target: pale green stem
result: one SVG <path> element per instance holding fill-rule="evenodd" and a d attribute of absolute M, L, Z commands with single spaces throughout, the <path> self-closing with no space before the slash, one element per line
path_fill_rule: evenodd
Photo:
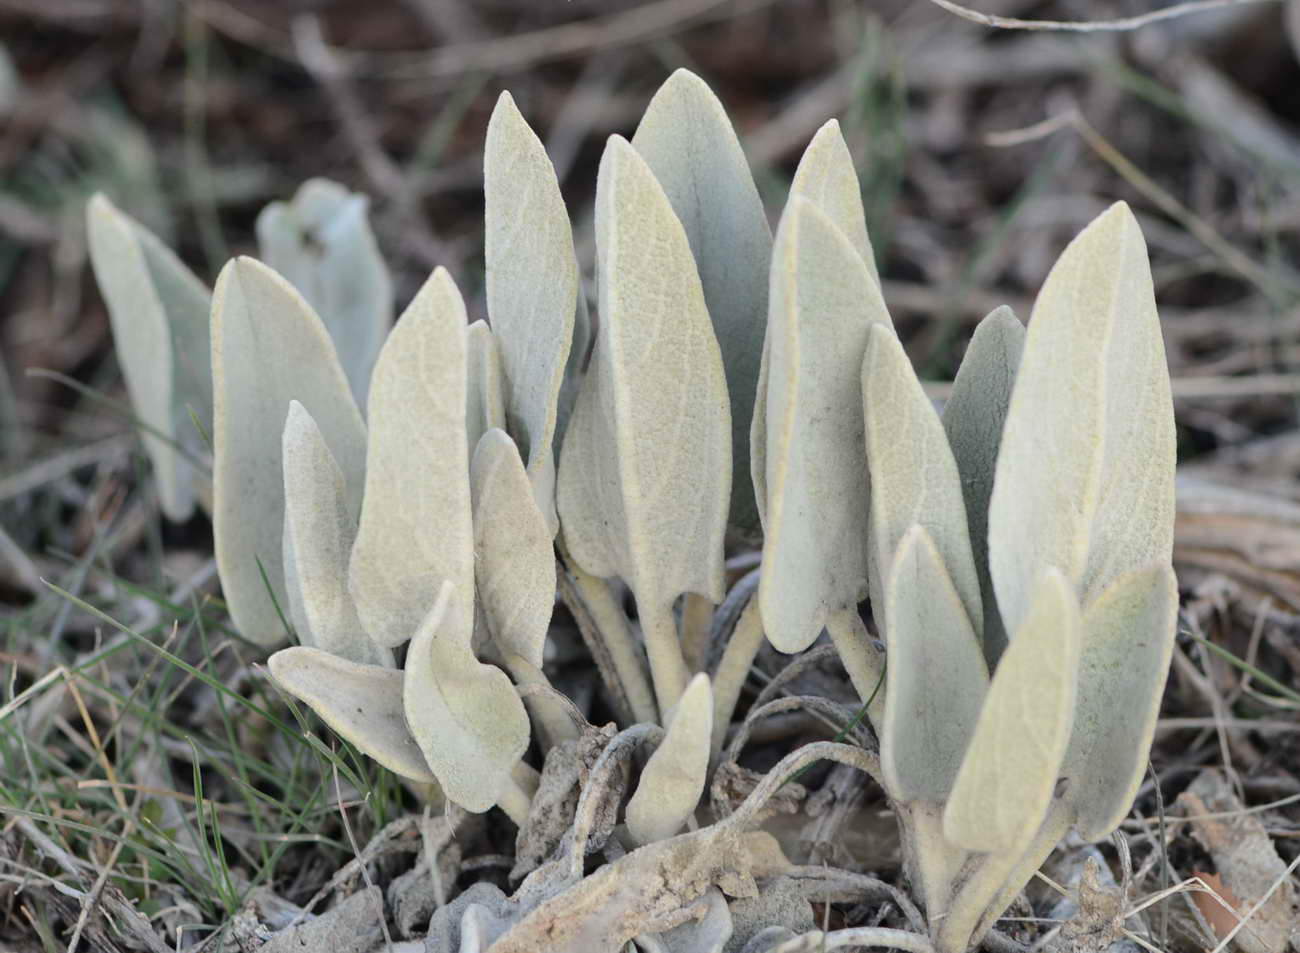
<path fill-rule="evenodd" d="M 940 953 L 962 953 L 980 941 L 985 933 L 1010 905 L 1069 829 L 1073 821 L 1071 812 L 1064 801 L 1058 799 L 1053 804 L 1038 830 L 1024 849 L 989 853 L 976 860 L 949 904 L 948 911 L 936 931 L 936 943 Z"/>
<path fill-rule="evenodd" d="M 637 604 L 654 688 L 662 723 L 666 726 L 690 678 L 682 652 L 671 602 L 664 605 Z"/>
<path fill-rule="evenodd" d="M 636 722 L 657 723 L 658 717 L 652 690 L 635 643 L 629 621 L 615 598 L 607 581 L 587 574 L 565 552 L 565 561 L 578 593 L 590 616 L 608 653 Z"/>
<path fill-rule="evenodd" d="M 531 805 L 531 797 L 527 792 L 512 776 L 500 794 L 497 804 L 518 827 L 522 828 L 527 821 Z"/>
<path fill-rule="evenodd" d="M 933 925 L 946 917 L 956 881 L 970 855 L 967 851 L 948 842 L 943 834 L 943 804 L 918 801 L 905 804 L 896 803 L 895 808 L 903 830 L 904 844 L 913 882 L 919 882 L 928 920 Z"/>
<path fill-rule="evenodd" d="M 885 663 L 884 654 L 876 648 L 866 627 L 854 607 L 833 612 L 826 621 L 826 627 L 854 687 L 863 701 L 872 699 L 868 712 L 872 724 L 878 732 L 883 724 L 885 692 L 880 689 Z"/>
<path fill-rule="evenodd" d="M 540 784 L 540 772 L 525 761 L 521 759 L 511 769 L 511 781 L 520 788 L 530 800 L 537 790 Z"/>
<path fill-rule="evenodd" d="M 529 694 L 524 700 L 525 705 L 540 727 L 547 749 L 565 741 L 577 739 L 580 733 L 573 720 L 559 701 L 549 693 L 556 692 L 544 672 L 516 653 L 507 652 L 503 654 L 502 662 L 518 686 L 541 686 L 550 692 Z"/>
<path fill-rule="evenodd" d="M 682 651 L 689 671 L 696 672 L 703 670 L 711 630 L 714 611 L 714 605 L 707 597 L 688 592 L 682 598 L 682 632 L 681 639 Z"/>
<path fill-rule="evenodd" d="M 749 600 L 737 621 L 714 675 L 712 686 L 714 701 L 711 763 L 715 762 L 721 750 L 741 692 L 755 657 L 761 645 L 764 633 L 758 599 L 756 595 Z"/>

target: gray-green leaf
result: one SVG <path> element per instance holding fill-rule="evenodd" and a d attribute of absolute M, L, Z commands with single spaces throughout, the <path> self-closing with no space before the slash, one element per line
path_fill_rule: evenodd
<path fill-rule="evenodd" d="M 759 376 L 767 312 L 768 272 L 772 238 L 763 207 L 738 138 L 719 100 L 697 75 L 680 68 L 661 86 L 649 104 L 632 141 L 662 187 L 688 237 L 716 337 L 720 344 L 730 402 L 732 461 L 730 523 L 750 532 L 758 527 L 758 513 L 749 476 L 749 433 Z"/>
<path fill-rule="evenodd" d="M 285 578 L 291 617 L 301 642 L 354 662 L 392 667 L 392 656 L 365 635 L 347 586 L 348 555 L 356 533 L 356 514 L 349 511 L 344 476 L 311 415 L 295 400 L 290 403 L 282 441 L 285 505 Z"/>
<path fill-rule="evenodd" d="M 1037 831 L 1050 805 L 1074 722 L 1082 624 L 1077 599 L 1061 572 L 1051 569 L 1041 576 L 1030 610 L 998 665 L 945 809 L 943 833 L 948 840 L 970 851 L 1021 850 Z"/>
<path fill-rule="evenodd" d="M 1070 781 L 1065 795 L 1075 809 L 1077 832 L 1087 841 L 1103 838 L 1125 818 L 1144 775 L 1173 647 L 1178 606 L 1177 582 L 1171 567 L 1166 563 L 1133 571 L 1116 580 L 1084 609 L 1077 710 L 1073 734 L 1061 773 Z"/>
<path fill-rule="evenodd" d="M 554 532 L 554 440 L 559 394 L 574 334 L 579 292 L 577 264 L 569 220 L 553 167 L 542 144 L 518 110 L 508 92 L 501 93 L 489 123 L 484 153 L 486 290 L 489 317 L 499 345 L 507 386 L 508 425 L 527 457 L 527 468 L 541 507 Z"/>
<path fill-rule="evenodd" d="M 863 421 L 861 413 L 861 367 L 871 327 L 892 335 L 887 309 L 856 250 L 827 216 L 807 199 L 794 197 L 783 215 L 773 252 L 766 411 L 765 537 L 759 599 L 764 628 L 773 645 L 785 652 L 801 651 L 815 640 L 830 613 L 854 607 L 867 593 L 870 484 L 863 458 Z"/>
<path fill-rule="evenodd" d="M 1108 584 L 1131 570 L 1170 559 L 1173 533 L 1175 438 L 1170 386 L 1145 245 L 1137 221 L 1124 203 L 1117 203 L 1088 226 L 1065 250 L 1046 280 L 1035 304 L 1005 423 L 989 512 L 990 568 L 1000 607 L 1009 632 L 1023 620 L 1036 574 L 1047 565 L 1058 566 L 1077 589 L 1085 606 Z"/>
<path fill-rule="evenodd" d="M 213 404 L 209 336 L 210 295 L 207 289 L 154 234 L 116 208 L 103 194 L 96 194 L 87 205 L 89 249 L 98 284 L 107 306 L 118 355 L 135 415 L 151 429 L 141 436 L 158 480 L 160 505 L 167 518 L 185 521 L 193 510 L 196 470 L 176 446 L 196 457 L 206 453 L 189 415 L 191 410 L 205 429 L 211 426 Z"/>
<path fill-rule="evenodd" d="M 980 583 L 984 622 L 982 635 L 986 660 L 992 668 L 1006 646 L 1007 636 L 998 610 L 988 564 L 988 511 L 1003 427 L 1024 343 L 1025 327 L 1005 305 L 994 310 L 979 323 L 970 341 L 942 415 L 943 425 L 960 475 L 973 556 Z"/>
<path fill-rule="evenodd" d="M 690 681 L 670 719 L 665 737 L 646 764 L 626 811 L 628 831 L 636 842 L 643 845 L 668 838 L 677 833 L 694 813 L 703 792 L 708 767 L 712 726 L 712 694 L 708 676 L 701 672 Z"/>
<path fill-rule="evenodd" d="M 505 397 L 499 349 L 495 337 L 486 322 L 479 320 L 470 324 L 467 334 L 467 408 L 466 413 L 467 447 L 474 448 L 484 433 L 493 428 L 506 429 Z"/>
<path fill-rule="evenodd" d="M 389 648 L 409 639 L 428 614 L 440 583 L 450 580 L 456 592 L 446 625 L 452 631 L 469 633 L 473 623 L 473 539 L 466 425 L 466 317 L 463 301 L 450 275 L 440 266 L 425 283 L 391 332 L 376 363 L 370 393 L 371 416 L 364 501 L 350 566 L 350 584 L 360 617 L 372 639 Z"/>
<path fill-rule="evenodd" d="M 526 711 L 508 676 L 498 668 L 478 662 L 471 649 L 472 617 L 468 626 L 458 621 L 467 614 L 454 606 L 454 601 L 470 602 L 470 594 L 454 592 L 451 582 L 443 583 L 427 616 L 412 636 L 406 659 L 403 701 L 407 725 L 448 798 L 468 810 L 481 813 L 494 805 L 509 782 L 511 772 L 529 744 L 529 723 Z"/>
<path fill-rule="evenodd" d="M 324 325 L 301 296 L 286 280 L 256 260 L 239 257 L 224 266 L 213 294 L 211 333 L 214 394 L 214 487 L 213 526 L 216 557 L 224 595 L 234 623 L 245 637 L 264 646 L 283 640 L 285 633 L 276 605 L 287 611 L 283 566 L 284 488 L 281 439 L 291 399 L 299 401 L 312 415 L 341 470 L 350 513 L 359 510 L 365 471 L 365 428 Z"/>
<path fill-rule="evenodd" d="M 316 648 L 297 646 L 279 650 L 267 661 L 272 675 L 281 687 L 310 706 L 338 735 L 378 762 L 401 776 L 424 783 L 436 780 L 407 726 L 402 706 L 404 674 L 391 668 L 355 663 Z"/>
<path fill-rule="evenodd" d="M 939 417 L 917 378 L 897 336 L 885 326 L 872 326 L 861 374 L 865 428 L 865 448 L 871 483 L 871 528 L 878 579 L 873 590 L 873 601 L 879 605 L 891 558 L 911 526 L 921 525 L 938 549 L 944 569 L 955 586 L 974 631 L 979 635 L 984 621 L 978 578 L 972 553 L 959 473 Z"/>
<path fill-rule="evenodd" d="M 291 202 L 272 202 L 260 212 L 255 226 L 261 257 L 294 285 L 320 315 L 335 343 L 357 403 L 365 408 L 372 367 L 392 321 L 394 308 L 392 282 L 367 219 L 368 198 L 327 179 L 311 179 L 301 185 Z"/>
<path fill-rule="evenodd" d="M 940 802 L 948 795 L 975 727 L 989 682 L 979 643 L 962 602 L 927 531 L 916 524 L 907 531 L 892 561 L 886 592 L 887 623 L 885 629 L 887 652 L 885 711 L 881 740 L 881 765 L 885 782 L 894 800 Z"/>
<path fill-rule="evenodd" d="M 800 160 L 790 187 L 790 196 L 803 196 L 821 209 L 845 235 L 861 256 L 874 282 L 880 283 L 873 250 L 867 233 L 858 175 L 837 119 L 831 119 L 824 124 L 813 137 Z"/>

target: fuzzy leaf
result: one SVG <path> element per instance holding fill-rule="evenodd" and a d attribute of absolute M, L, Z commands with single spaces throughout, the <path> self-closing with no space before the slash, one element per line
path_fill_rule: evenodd
<path fill-rule="evenodd" d="M 948 795 L 977 721 L 989 683 L 980 646 L 963 605 L 932 539 L 923 527 L 915 524 L 904 536 L 891 565 L 886 596 L 887 622 L 885 629 L 887 653 L 885 708 L 880 748 L 883 775 L 891 797 L 904 801 L 942 801 Z"/>
<path fill-rule="evenodd" d="M 261 211 L 255 224 L 261 258 L 294 285 L 319 314 L 332 337 L 358 404 L 364 408 L 374 362 L 393 320 L 394 302 L 392 282 L 367 219 L 368 198 L 327 179 L 311 179 L 301 185 L 290 203 L 272 202 Z"/>
<path fill-rule="evenodd" d="M 349 512 L 359 510 L 365 471 L 365 428 L 323 323 L 287 280 L 256 260 L 240 257 L 224 266 L 214 290 L 211 327 L 214 394 L 214 483 L 213 528 L 217 562 L 225 598 L 235 625 L 246 638 L 265 646 L 283 640 L 285 633 L 275 604 L 288 611 L 283 570 L 284 486 L 281 439 L 291 399 L 298 400 L 313 417 L 342 472 Z"/>
<path fill-rule="evenodd" d="M 861 373 L 867 457 L 871 486 L 871 529 L 879 578 L 872 593 L 877 605 L 889 572 L 890 559 L 911 527 L 920 524 L 937 547 L 945 573 L 956 587 L 972 628 L 979 636 L 984 618 L 978 578 L 972 553 L 959 472 L 939 417 L 917 378 L 897 336 L 884 326 L 872 327 Z"/>
<path fill-rule="evenodd" d="M 135 415 L 157 433 L 142 432 L 142 441 L 157 476 L 161 509 L 170 520 L 184 521 L 193 510 L 195 468 L 177 449 L 174 442 L 197 456 L 206 452 L 190 418 L 191 409 L 205 428 L 210 427 L 213 410 L 209 331 L 210 296 L 207 289 L 154 234 L 116 208 L 104 195 L 96 194 L 87 205 L 89 249 L 97 281 L 108 309 L 115 343 Z"/>
<path fill-rule="evenodd" d="M 759 375 L 767 312 L 768 272 L 772 241 L 767 219 L 740 143 L 720 101 L 697 75 L 680 68 L 656 91 L 631 141 L 661 186 L 689 240 L 711 321 L 722 355 L 730 403 L 732 460 L 730 523 L 750 532 L 758 527 L 758 513 L 749 476 L 749 434 Z"/>
<path fill-rule="evenodd" d="M 471 474 L 475 544 L 475 573 L 478 597 L 493 639 L 501 649 L 518 654 L 538 669 L 542 666 L 543 652 L 556 595 L 556 565 L 551 533 L 534 499 L 527 475 L 515 444 L 504 431 L 495 428 L 487 431 L 479 442 L 473 458 Z"/>
<path fill-rule="evenodd" d="M 730 470 L 729 421 L 722 363 L 685 233 L 645 162 L 624 140 L 614 135 L 604 154 L 598 180 L 596 218 L 601 326 L 590 368 L 583 382 L 562 451 L 558 490 L 560 514 L 571 553 L 585 571 L 599 577 L 623 576 L 641 603 L 668 606 L 681 592 L 693 591 L 719 602 L 723 591 L 722 541 L 725 528 Z"/>
<path fill-rule="evenodd" d="M 392 667 L 392 656 L 365 635 L 347 586 L 347 559 L 356 531 L 356 514 L 349 511 L 343 474 L 311 415 L 296 401 L 291 401 L 282 439 L 285 505 L 285 573 L 290 615 L 301 642 L 354 662 Z"/>
<path fill-rule="evenodd" d="M 559 394 L 574 334 L 579 292 L 577 264 L 569 220 L 553 167 L 542 144 L 506 92 L 501 93 L 489 123 L 484 157 L 486 289 L 489 317 L 499 345 L 507 387 L 508 426 L 527 458 L 527 470 L 554 535 L 554 440 Z"/>
<path fill-rule="evenodd" d="M 712 726 L 712 694 L 708 676 L 700 672 L 690 681 L 670 719 L 664 739 L 649 759 L 626 809 L 628 831 L 636 842 L 643 845 L 668 838 L 677 833 L 694 813 L 703 792 L 708 767 Z"/>
<path fill-rule="evenodd" d="M 1170 386 L 1146 250 L 1137 222 L 1125 203 L 1117 203 L 1086 227 L 1065 250 L 1047 278 L 1034 306 L 1003 432 L 989 512 L 990 566 L 999 606 L 1010 632 L 1023 620 L 1036 573 L 1044 566 L 1058 566 L 1077 589 L 1085 606 L 1113 580 L 1134 569 L 1170 559 L 1173 532 L 1175 439 Z"/>
<path fill-rule="evenodd" d="M 476 447 L 483 434 L 492 428 L 506 429 L 506 418 L 500 353 L 495 337 L 485 321 L 479 320 L 470 324 L 467 333 L 467 408 L 466 413 L 467 447 Z"/>
<path fill-rule="evenodd" d="M 1070 780 L 1065 795 L 1075 808 L 1077 831 L 1086 840 L 1099 840 L 1107 835 L 1126 817 L 1144 775 L 1173 647 L 1178 606 L 1177 582 L 1171 566 L 1162 564 L 1128 573 L 1115 581 L 1084 609 L 1077 710 L 1073 734 L 1061 773 Z"/>
<path fill-rule="evenodd" d="M 438 267 L 421 288 L 392 331 L 376 363 L 370 394 L 371 417 L 364 502 L 350 565 L 350 585 L 365 631 L 382 646 L 393 647 L 412 637 L 429 612 L 439 584 L 450 580 L 457 594 L 445 624 L 449 631 L 470 633 L 473 622 L 473 539 L 466 425 L 466 323 L 464 303 L 447 270 Z"/>
<path fill-rule="evenodd" d="M 858 175 L 837 119 L 831 119 L 820 128 L 804 151 L 790 186 L 790 195 L 805 197 L 824 212 L 857 250 L 875 283 L 880 283 L 873 251 L 867 232 Z"/>
<path fill-rule="evenodd" d="M 1010 309 L 1004 306 L 994 310 L 979 323 L 968 346 L 941 418 L 961 479 L 973 556 L 979 580 L 983 609 L 983 639 L 986 661 L 994 667 L 1006 645 L 1007 637 L 997 605 L 988 564 L 988 511 L 1002 431 L 1024 342 L 1025 328 Z"/>
<path fill-rule="evenodd" d="M 831 220 L 808 200 L 796 197 L 790 201 L 779 228 L 773 254 L 766 423 L 766 493 L 763 573 L 759 589 L 760 609 L 767 636 L 780 651 L 797 652 L 813 643 L 830 613 L 855 607 L 867 593 L 868 563 L 869 485 L 863 459 L 863 425 L 861 413 L 861 361 L 872 326 L 892 335 L 885 304 L 855 249 Z"/>
<path fill-rule="evenodd" d="M 413 635 L 407 651 L 403 700 L 407 725 L 448 798 L 471 812 L 485 812 L 497 802 L 510 774 L 529 744 L 529 723 L 525 709 L 508 676 L 498 668 L 478 662 L 471 649 L 472 621 L 466 626 L 460 621 L 467 613 L 454 607 L 455 600 L 469 601 L 466 595 L 458 594 L 449 581 L 443 583 L 428 614 Z"/>
<path fill-rule="evenodd" d="M 1029 612 L 997 668 L 944 813 L 944 837 L 969 851 L 1022 850 L 1038 829 L 1051 803 L 1074 719 L 1082 624 L 1077 600 L 1064 576 L 1053 568 L 1042 575 Z"/>
<path fill-rule="evenodd" d="M 402 705 L 404 674 L 394 669 L 350 661 L 316 648 L 297 646 L 277 651 L 268 661 L 271 674 L 282 688 L 309 705 L 337 734 L 385 767 L 404 777 L 428 784 L 435 780 L 406 724 Z"/>

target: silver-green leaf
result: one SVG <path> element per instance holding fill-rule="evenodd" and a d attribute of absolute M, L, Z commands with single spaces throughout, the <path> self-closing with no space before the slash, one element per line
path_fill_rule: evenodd
<path fill-rule="evenodd" d="M 467 385 L 466 389 L 467 407 L 466 413 L 467 447 L 475 448 L 483 434 L 492 428 L 506 429 L 506 419 L 504 389 L 500 353 L 496 339 L 486 322 L 479 320 L 470 324 L 467 333 Z"/>
<path fill-rule="evenodd" d="M 256 230 L 261 258 L 293 284 L 320 315 L 335 343 L 357 403 L 364 408 L 372 367 L 393 319 L 394 301 L 392 282 L 367 218 L 367 197 L 326 179 L 311 179 L 301 185 L 291 202 L 272 202 L 258 215 Z"/>
<path fill-rule="evenodd" d="M 708 675 L 699 673 L 690 681 L 670 719 L 664 739 L 649 759 L 641 773 L 637 788 L 627 806 L 626 819 L 629 833 L 638 844 L 646 844 L 665 839 L 677 833 L 694 813 L 703 792 L 709 763 L 713 703 Z"/>
<path fill-rule="evenodd" d="M 391 648 L 410 638 L 428 614 L 439 585 L 451 581 L 457 594 L 445 624 L 454 632 L 473 629 L 473 539 L 466 423 L 467 384 L 465 308 L 457 287 L 445 269 L 438 267 L 424 284 L 391 332 L 376 363 L 370 390 L 370 427 L 364 500 L 349 570 L 351 588 L 362 623 L 375 642 Z"/>
<path fill-rule="evenodd" d="M 748 532 L 758 527 L 758 515 L 750 475 L 748 438 L 758 383 L 767 312 L 768 272 L 772 241 L 766 215 L 736 133 L 716 96 L 697 75 L 680 68 L 661 86 L 649 104 L 631 142 L 662 187 L 688 237 L 716 337 L 720 344 L 730 402 L 732 462 L 730 521 Z"/>
<path fill-rule="evenodd" d="M 218 279 L 212 301 L 212 362 L 214 393 L 214 482 L 213 527 L 217 563 L 226 602 L 236 627 L 247 638 L 261 645 L 275 644 L 286 636 L 279 613 L 288 609 L 283 567 L 284 487 L 281 439 L 291 400 L 298 400 L 313 417 L 341 470 L 350 513 L 359 510 L 365 470 L 365 428 L 324 325 L 298 292 L 278 274 L 256 260 L 240 257 L 225 265 Z"/>
<path fill-rule="evenodd" d="M 766 413 L 765 537 L 759 599 L 764 628 L 773 645 L 785 652 L 801 651 L 815 640 L 830 613 L 855 607 L 867 594 L 870 486 L 863 456 L 863 421 L 861 411 L 861 365 L 871 327 L 892 335 L 889 317 L 880 293 L 851 243 L 823 212 L 806 199 L 794 197 L 783 216 L 773 250 Z"/>
<path fill-rule="evenodd" d="M 915 525 L 906 532 L 892 560 L 886 591 L 886 627 L 887 658 L 884 721 L 881 736 L 881 765 L 886 787 L 894 800 L 940 802 L 947 797 L 974 729 L 988 688 L 988 676 L 979 643 L 963 603 L 946 570 L 938 550 L 923 526 Z"/>
<path fill-rule="evenodd" d="M 976 728 L 964 757 L 944 812 L 944 835 L 950 842 L 972 851 L 1014 850 L 1028 843 L 1038 829 L 1051 802 L 1074 722 L 1082 627 L 1079 605 L 1069 584 L 1060 572 L 1051 568 L 1042 575 L 1025 622 L 1017 630 L 992 679 Z"/>
<path fill-rule="evenodd" d="M 809 200 L 827 215 L 849 240 L 862 258 L 874 282 L 879 285 L 880 281 L 872 247 L 866 228 L 865 215 L 857 172 L 837 120 L 833 118 L 824 124 L 813 137 L 800 160 L 790 187 L 790 196 L 800 196 Z"/>
<path fill-rule="evenodd" d="M 407 726 L 448 798 L 468 810 L 481 813 L 493 806 L 510 783 L 511 772 L 529 745 L 529 722 L 525 709 L 508 676 L 498 668 L 478 662 L 471 649 L 472 625 L 461 622 L 466 613 L 456 608 L 455 601 L 470 602 L 470 593 L 457 593 L 449 581 L 443 583 L 429 612 L 412 636 L 406 657 L 403 702 Z"/>
<path fill-rule="evenodd" d="M 1175 439 L 1170 385 L 1145 244 L 1135 218 L 1124 203 L 1117 203 L 1086 227 L 1064 251 L 1044 283 L 1033 310 L 1003 432 L 989 512 L 990 567 L 1000 609 L 1010 632 L 1024 619 L 1036 574 L 1046 565 L 1059 567 L 1076 587 L 1085 606 L 1112 581 L 1134 569 L 1170 559 L 1173 532 Z"/>

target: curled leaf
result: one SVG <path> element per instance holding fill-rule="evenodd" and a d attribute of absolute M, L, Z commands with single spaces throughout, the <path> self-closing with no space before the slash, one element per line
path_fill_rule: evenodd
<path fill-rule="evenodd" d="M 349 511 L 343 474 L 311 415 L 296 401 L 291 401 L 282 439 L 285 504 L 285 576 L 292 621 L 302 643 L 355 662 L 392 667 L 392 654 L 376 645 L 364 632 L 347 586 L 347 559 L 356 531 L 356 515 Z"/>
<path fill-rule="evenodd" d="M 382 646 L 395 646 L 410 638 L 427 616 L 440 583 L 450 581 L 457 592 L 447 624 L 450 630 L 470 632 L 473 618 L 473 539 L 466 425 L 466 325 L 464 304 L 448 271 L 439 267 L 424 284 L 389 335 L 376 364 L 370 392 L 371 416 L 364 501 L 350 565 L 350 585 L 361 620 L 370 636 Z"/>
<path fill-rule="evenodd" d="M 365 406 L 372 368 L 392 321 L 394 307 L 392 282 L 367 218 L 368 198 L 327 179 L 311 179 L 301 185 L 290 203 L 272 202 L 257 216 L 256 229 L 261 258 L 294 285 L 318 313 L 333 338 L 358 405 Z"/>
<path fill-rule="evenodd" d="M 281 687 L 310 706 L 338 735 L 381 764 L 400 775 L 422 783 L 429 783 L 435 780 L 418 746 L 407 727 L 402 706 L 404 674 L 391 668 L 353 662 L 313 647 L 295 646 L 273 653 L 268 662 L 272 675 Z"/>
<path fill-rule="evenodd" d="M 1128 572 L 1171 557 L 1174 514 L 1175 437 L 1170 386 L 1145 245 L 1136 220 L 1125 203 L 1117 203 L 1091 223 L 1066 248 L 1048 276 L 1035 303 L 1003 431 L 989 513 L 990 567 L 1000 609 L 1010 632 L 1023 620 L 1036 576 L 1043 566 L 1058 566 L 1077 589 L 1085 606 L 1112 581 Z"/>
<path fill-rule="evenodd" d="M 529 723 L 522 702 L 504 671 L 477 661 L 470 646 L 473 624 L 463 624 L 464 613 L 455 609 L 455 599 L 469 600 L 455 593 L 449 580 L 441 585 L 434 604 L 414 634 L 407 651 L 403 697 L 406 724 L 448 798 L 468 810 L 481 813 L 496 804 L 511 781 L 511 772 L 529 744 Z"/>
<path fill-rule="evenodd" d="M 806 198 L 792 198 L 779 227 L 773 255 L 766 414 L 765 537 L 759 599 L 764 627 L 772 644 L 785 653 L 803 650 L 816 639 L 830 613 L 852 608 L 866 595 L 868 574 L 869 485 L 863 459 L 863 422 L 861 412 L 861 367 L 870 328 L 879 327 L 888 335 L 891 324 L 882 298 L 855 249 L 829 218 Z"/>
<path fill-rule="evenodd" d="M 671 837 L 679 831 L 696 809 L 703 791 L 708 768 L 712 725 L 712 695 L 708 676 L 700 672 L 693 678 L 682 695 L 667 727 L 666 736 L 652 755 L 641 773 L 637 788 L 628 804 L 626 818 L 629 833 L 638 844 L 646 844 Z"/>
<path fill-rule="evenodd" d="M 103 194 L 96 194 L 87 205 L 89 251 L 98 284 L 107 306 L 116 348 L 135 415 L 149 428 L 141 437 L 157 479 L 161 509 L 170 520 L 184 521 L 193 510 L 195 468 L 182 450 L 194 457 L 203 454 L 202 440 L 189 417 L 191 410 L 205 428 L 212 420 L 212 383 L 209 361 L 209 291 L 164 244 L 140 224 L 120 211 Z"/>
<path fill-rule="evenodd" d="M 945 809 L 943 827 L 945 838 L 965 849 L 979 851 L 1012 850 L 1027 844 L 1039 827 L 1052 800 L 1074 720 L 1082 624 L 1077 600 L 1061 572 L 1050 568 L 1041 578 L 1028 616 L 1016 632 L 995 673 Z"/>
<path fill-rule="evenodd" d="M 267 646 L 285 637 L 279 611 L 287 608 L 283 568 L 284 486 L 281 436 L 291 400 L 298 400 L 314 419 L 343 474 L 345 496 L 350 513 L 359 510 L 365 470 L 365 429 L 325 326 L 293 287 L 266 265 L 242 256 L 227 264 L 219 276 L 213 296 L 211 332 L 214 393 L 214 485 L 213 526 L 217 564 L 227 605 L 237 628 L 248 639 Z"/>
<path fill-rule="evenodd" d="M 687 236 L 722 357 L 730 406 L 732 459 L 730 522 L 744 530 L 756 529 L 759 521 L 750 474 L 748 436 L 756 396 L 767 313 L 768 269 L 773 240 L 763 207 L 738 138 L 720 102 L 699 76 L 680 68 L 669 77 L 651 100 L 631 142 L 661 186 Z"/>
<path fill-rule="evenodd" d="M 905 533 L 891 564 L 887 593 L 885 712 L 880 745 L 881 768 L 888 791 L 895 800 L 941 802 L 948 795 L 975 727 L 989 682 L 980 647 L 963 604 L 926 529 L 916 524 Z"/>

